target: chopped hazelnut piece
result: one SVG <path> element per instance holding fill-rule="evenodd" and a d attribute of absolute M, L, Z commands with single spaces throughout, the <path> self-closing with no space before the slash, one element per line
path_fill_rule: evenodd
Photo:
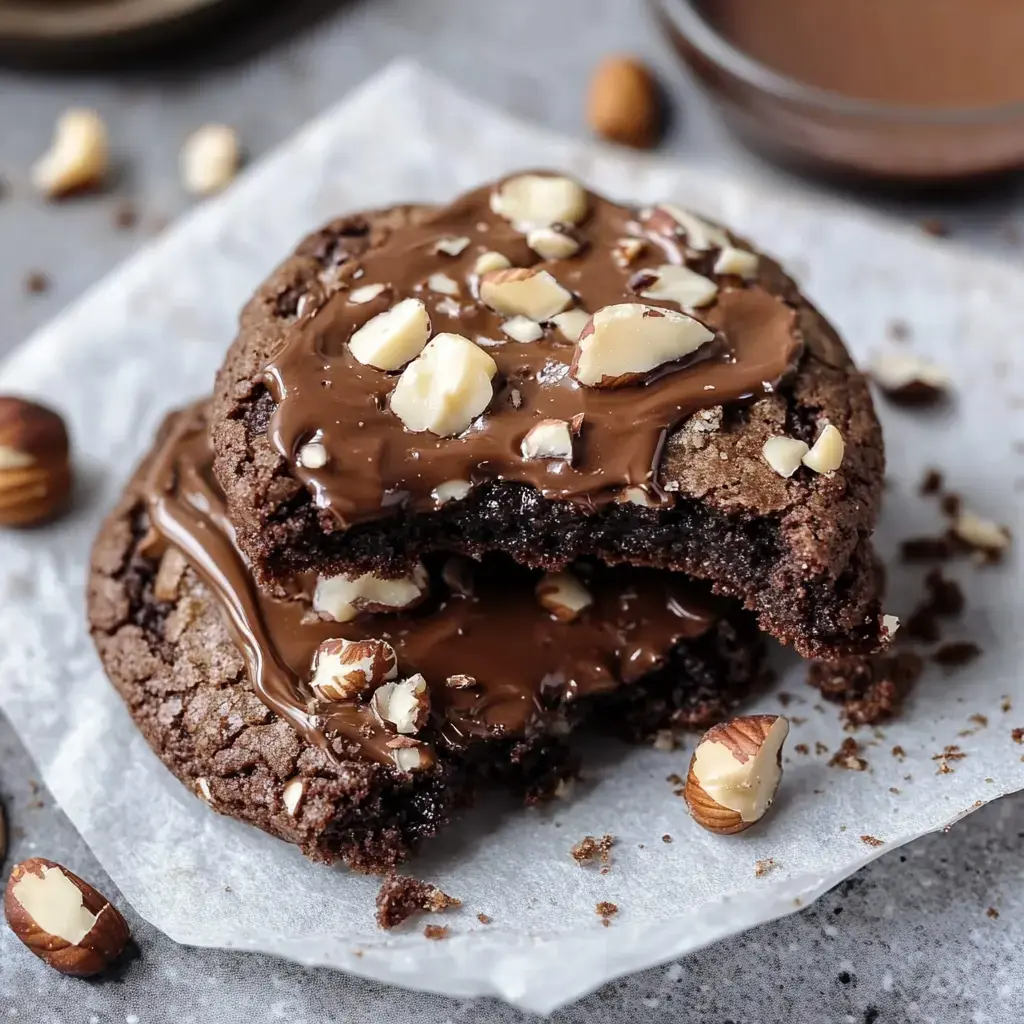
<path fill-rule="evenodd" d="M 298 465 L 308 469 L 319 469 L 325 467 L 328 461 L 328 453 L 326 447 L 322 442 L 314 441 L 303 445 L 298 454 Z"/>
<path fill-rule="evenodd" d="M 558 223 L 573 225 L 583 219 L 587 210 L 587 198 L 585 190 L 574 180 L 560 176 L 525 174 L 508 179 L 499 185 L 491 196 L 490 204 L 493 212 L 512 222 L 517 230 L 525 232 L 537 227 L 548 227 Z"/>
<path fill-rule="evenodd" d="M 697 308 L 711 303 L 719 292 L 716 283 L 684 266 L 664 264 L 652 270 L 641 270 L 638 274 L 654 278 L 639 294 L 645 298 L 675 302 L 686 308 Z"/>
<path fill-rule="evenodd" d="M 580 248 L 580 243 L 570 235 L 553 227 L 542 227 L 534 229 L 527 234 L 527 244 L 532 250 L 545 259 L 566 259 L 576 254 Z"/>
<path fill-rule="evenodd" d="M 452 256 L 458 256 L 468 247 L 471 241 L 469 237 L 454 237 L 442 238 L 435 244 L 434 248 L 435 252 L 442 253 Z"/>
<path fill-rule="evenodd" d="M 573 621 L 588 607 L 593 603 L 593 596 L 574 574 L 568 571 L 547 572 L 537 584 L 535 592 L 539 602 L 557 620 L 563 622 Z"/>
<path fill-rule="evenodd" d="M 759 262 L 757 255 L 749 251 L 731 246 L 724 246 L 721 251 L 714 265 L 713 269 L 716 274 L 733 275 L 749 280 L 757 277 Z"/>
<path fill-rule="evenodd" d="M 432 292 L 449 296 L 456 296 L 461 292 L 458 283 L 448 275 L 442 272 L 438 272 L 430 275 L 427 280 L 427 288 Z"/>
<path fill-rule="evenodd" d="M 573 343 L 577 341 L 590 320 L 590 314 L 581 309 L 573 309 L 557 314 L 549 319 L 557 329 L 568 341 Z"/>
<path fill-rule="evenodd" d="M 1006 527 L 967 510 L 962 510 L 954 520 L 952 528 L 954 534 L 971 547 L 984 551 L 1001 552 L 1008 548 L 1010 543 L 1010 534 Z"/>
<path fill-rule="evenodd" d="M 766 441 L 762 449 L 762 455 L 770 467 L 779 475 L 785 478 L 791 477 L 800 466 L 803 458 L 809 452 L 809 446 L 803 441 L 783 436 L 773 436 Z"/>
<path fill-rule="evenodd" d="M 392 579 L 385 579 L 369 574 L 355 576 L 345 575 L 318 578 L 313 597 L 313 610 L 334 621 L 345 622 L 352 620 L 361 612 L 391 612 L 412 607 L 423 600 L 428 590 L 428 575 L 424 566 L 416 565 L 411 575 Z"/>
<path fill-rule="evenodd" d="M 328 701 L 343 701 L 355 699 L 368 690 L 397 677 L 397 659 L 394 649 L 386 641 L 374 638 L 352 641 L 342 638 L 328 639 L 320 644 L 314 655 L 310 685 L 317 695 Z"/>
<path fill-rule="evenodd" d="M 645 239 L 632 237 L 626 237 L 618 240 L 613 251 L 613 258 L 618 266 L 625 268 L 633 264 L 646 249 L 647 243 Z"/>
<path fill-rule="evenodd" d="M 815 472 L 822 474 L 831 474 L 841 466 L 845 451 L 845 446 L 843 438 L 839 430 L 831 424 L 827 424 L 811 448 L 802 458 L 802 462 Z"/>
<path fill-rule="evenodd" d="M 543 328 L 535 321 L 525 316 L 516 316 L 504 322 L 501 326 L 502 332 L 515 341 L 522 343 L 529 343 L 539 340 L 543 335 Z"/>
<path fill-rule="evenodd" d="M 888 643 L 894 639 L 900 627 L 900 619 L 896 616 L 889 614 L 885 614 L 882 618 L 882 631 L 883 639 Z"/>
<path fill-rule="evenodd" d="M 429 431 L 439 436 L 452 436 L 461 433 L 485 410 L 493 396 L 492 379 L 498 370 L 494 360 L 470 340 L 459 334 L 438 334 L 405 369 L 391 394 L 390 403 L 391 411 L 402 420 L 407 429 L 416 432 Z"/>
<path fill-rule="evenodd" d="M 472 484 L 468 481 L 462 480 L 450 480 L 442 483 L 435 487 L 431 496 L 439 507 L 452 500 L 460 500 L 466 496 L 472 488 Z"/>
<path fill-rule="evenodd" d="M 371 700 L 371 708 L 381 722 L 394 728 L 398 733 L 406 735 L 414 734 L 426 725 L 430 711 L 430 693 L 425 679 L 420 673 L 397 682 L 387 682 L 377 688 Z"/>
<path fill-rule="evenodd" d="M 399 369 L 421 354 L 428 341 L 431 330 L 431 322 L 425 304 L 418 299 L 409 298 L 401 301 L 389 309 L 373 317 L 353 333 L 349 345 L 351 353 L 360 362 L 388 372 Z"/>
<path fill-rule="evenodd" d="M 484 274 L 480 284 L 480 298 L 490 308 L 506 316 L 524 316 L 536 321 L 548 320 L 572 304 L 573 297 L 548 271 L 531 268 L 511 268 Z"/>
<path fill-rule="evenodd" d="M 286 783 L 282 791 L 282 800 L 290 817 L 295 817 L 299 810 L 305 794 L 306 785 L 305 780 L 300 777 L 295 777 Z"/>
<path fill-rule="evenodd" d="M 94 187 L 101 183 L 107 172 L 109 162 L 107 129 L 105 124 L 96 111 L 90 109 L 75 108 L 65 111 L 58 120 L 50 149 L 32 167 L 32 181 L 36 188 L 49 198 L 57 198 Z"/>
<path fill-rule="evenodd" d="M 887 353 L 874 360 L 870 368 L 871 375 L 881 389 L 895 401 L 911 404 L 924 404 L 939 400 L 951 387 L 951 380 L 947 372 L 936 364 L 911 354 L 897 353 Z"/>
<path fill-rule="evenodd" d="M 700 741 L 693 756 L 684 789 L 684 796 L 694 821 L 706 830 L 721 834 L 732 834 L 743 831 L 762 818 L 773 801 L 782 776 L 781 750 L 789 731 L 789 721 L 784 717 L 772 715 L 754 715 L 740 717 L 712 727 Z"/>
<path fill-rule="evenodd" d="M 635 303 L 605 306 L 596 312 L 577 342 L 570 373 L 581 384 L 592 387 L 616 387 L 641 381 L 645 374 L 665 364 L 687 356 L 714 337 L 713 333 L 697 320 L 681 312 Z"/>
<path fill-rule="evenodd" d="M 348 302 L 352 304 L 366 304 L 381 294 L 387 289 L 386 285 L 379 283 L 374 284 L 370 284 L 355 288 L 348 294 Z"/>
<path fill-rule="evenodd" d="M 725 231 L 703 220 L 692 213 L 674 204 L 665 203 L 658 206 L 655 213 L 661 212 L 667 215 L 677 228 L 685 237 L 689 248 L 699 253 L 715 248 L 724 249 L 731 245 Z"/>
<path fill-rule="evenodd" d="M 207 124 L 194 131 L 186 140 L 181 150 L 180 165 L 182 181 L 187 191 L 197 195 L 209 195 L 222 190 L 235 178 L 241 158 L 241 152 L 236 133 L 229 126 L 221 124 Z"/>
<path fill-rule="evenodd" d="M 544 419 L 534 425 L 524 437 L 521 446 L 521 452 L 525 459 L 563 459 L 571 464 L 573 456 L 573 435 L 570 424 L 566 421 L 557 419 Z"/>
<path fill-rule="evenodd" d="M 495 251 L 486 251 L 479 256 L 475 262 L 473 271 L 476 275 L 481 276 L 493 272 L 506 269 L 511 267 L 511 262 L 507 257 L 500 253 Z"/>

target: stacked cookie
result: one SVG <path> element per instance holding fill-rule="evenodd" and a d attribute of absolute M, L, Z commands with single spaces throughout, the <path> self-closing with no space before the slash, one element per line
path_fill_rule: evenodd
<path fill-rule="evenodd" d="M 90 591 L 90 622 L 104 664 L 147 738 L 172 771 L 217 809 L 301 845 L 306 854 L 368 870 L 388 870 L 487 779 L 512 785 L 532 797 L 550 795 L 572 771 L 565 735 L 589 718 L 642 737 L 659 728 L 710 726 L 762 676 L 761 630 L 815 658 L 873 649 L 886 640 L 871 542 L 885 455 L 867 387 L 835 333 L 775 263 L 723 229 L 671 204 L 639 209 L 610 203 L 562 175 L 520 174 L 469 193 L 442 208 L 400 207 L 334 222 L 302 243 L 248 303 L 210 400 L 172 416 L 96 542 Z"/>

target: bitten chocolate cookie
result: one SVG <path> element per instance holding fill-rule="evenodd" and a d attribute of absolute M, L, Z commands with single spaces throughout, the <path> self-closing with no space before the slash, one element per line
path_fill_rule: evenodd
<path fill-rule="evenodd" d="M 670 204 L 640 209 L 613 204 L 556 174 L 522 174 L 476 190 L 435 211 L 408 208 L 338 221 L 305 242 L 250 302 L 218 380 L 212 421 L 217 470 L 242 547 L 263 587 L 283 586 L 299 573 L 398 575 L 426 551 L 506 552 L 523 564 L 555 569 L 583 556 L 687 572 L 756 610 L 761 628 L 811 657 L 874 648 L 882 637 L 878 578 L 870 543 L 884 468 L 883 443 L 868 388 L 833 329 L 775 263 L 726 231 Z"/>
<path fill-rule="evenodd" d="M 666 725 L 703 727 L 724 716 L 761 675 L 762 647 L 750 615 L 671 574 L 582 564 L 557 575 L 528 570 L 499 555 L 477 564 L 460 557 L 431 557 L 405 580 L 296 581 L 288 596 L 272 597 L 256 589 L 229 525 L 222 495 L 214 481 L 205 406 L 173 415 L 96 540 L 87 599 L 91 631 L 105 668 L 152 748 L 183 783 L 215 809 L 297 844 L 315 860 L 342 860 L 358 870 L 384 871 L 403 859 L 420 839 L 433 835 L 484 780 L 495 780 L 533 797 L 548 795 L 573 768 L 564 737 L 588 717 L 637 736 Z"/>

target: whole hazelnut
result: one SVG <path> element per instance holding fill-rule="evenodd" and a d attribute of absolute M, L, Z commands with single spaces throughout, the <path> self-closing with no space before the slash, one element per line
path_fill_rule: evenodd
<path fill-rule="evenodd" d="M 706 830 L 721 834 L 731 834 L 743 831 L 761 819 L 774 799 L 782 775 L 781 749 L 789 730 L 789 721 L 784 717 L 772 715 L 755 715 L 736 718 L 712 727 L 704 734 L 693 755 L 684 789 L 684 796 L 694 820 Z"/>
<path fill-rule="evenodd" d="M 17 397 L 0 397 L 0 526 L 26 526 L 39 523 L 51 518 L 64 508 L 69 498 L 72 484 L 67 430 L 61 416 L 44 406 Z"/>
<path fill-rule="evenodd" d="M 93 887 L 60 865 L 42 858 L 33 858 L 15 866 L 7 885 L 4 906 L 6 918 L 12 931 L 37 957 L 63 974 L 86 977 L 99 973 L 115 961 L 128 943 L 130 935 L 127 923 L 115 907 Z"/>

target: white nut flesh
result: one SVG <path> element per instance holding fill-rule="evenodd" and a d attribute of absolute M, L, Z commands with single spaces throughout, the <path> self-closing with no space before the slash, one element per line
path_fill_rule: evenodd
<path fill-rule="evenodd" d="M 899 617 L 889 614 L 885 614 L 882 618 L 882 632 L 883 638 L 887 643 L 893 640 L 901 625 Z"/>
<path fill-rule="evenodd" d="M 527 460 L 542 459 L 560 459 L 571 463 L 573 456 L 573 433 L 570 425 L 567 421 L 556 419 L 545 419 L 532 426 L 521 442 L 521 453 Z"/>
<path fill-rule="evenodd" d="M 460 292 L 460 288 L 458 282 L 448 275 L 442 272 L 438 272 L 430 275 L 427 280 L 427 288 L 432 292 L 448 296 L 457 296 Z"/>
<path fill-rule="evenodd" d="M 411 735 L 419 731 L 428 721 L 430 709 L 430 694 L 426 681 L 420 673 L 401 681 L 385 683 L 376 690 L 371 700 L 371 708 L 381 722 L 392 727 L 400 734 Z"/>
<path fill-rule="evenodd" d="M 579 183 L 567 177 L 527 174 L 508 179 L 496 188 L 489 199 L 492 211 L 512 223 L 521 232 L 558 224 L 574 225 L 583 219 L 587 211 L 587 194 Z"/>
<path fill-rule="evenodd" d="M 316 470 L 325 467 L 329 459 L 326 447 L 322 442 L 314 441 L 303 445 L 298 454 L 297 463 L 304 468 Z"/>
<path fill-rule="evenodd" d="M 82 892 L 60 868 L 43 865 L 41 869 L 41 876 L 27 870 L 13 886 L 12 895 L 17 902 L 33 920 L 39 930 L 73 945 L 79 945 L 95 926 L 99 915 L 91 913 L 85 905 Z"/>
<path fill-rule="evenodd" d="M 322 642 L 314 655 L 310 684 L 315 694 L 328 701 L 340 701 L 353 700 L 368 690 L 397 677 L 397 657 L 393 648 L 385 640 L 370 638 L 354 641 L 336 637 Z"/>
<path fill-rule="evenodd" d="M 715 282 L 683 266 L 665 264 L 648 271 L 640 270 L 640 275 L 654 275 L 654 280 L 641 291 L 640 295 L 645 298 L 674 302 L 685 308 L 697 308 L 707 305 L 717 297 L 718 288 Z"/>
<path fill-rule="evenodd" d="M 800 466 L 804 457 L 809 452 L 809 446 L 801 440 L 783 436 L 773 436 L 764 443 L 762 450 L 763 457 L 770 467 L 781 477 L 788 478 L 792 476 Z"/>
<path fill-rule="evenodd" d="M 408 576 L 392 579 L 383 579 L 370 574 L 355 576 L 342 575 L 318 578 L 312 602 L 315 611 L 334 621 L 349 622 L 362 612 L 391 612 L 414 606 L 425 597 L 428 589 L 428 575 L 423 565 L 417 565 L 414 571 Z"/>
<path fill-rule="evenodd" d="M 780 751 L 789 731 L 789 723 L 784 717 L 777 717 L 767 732 L 763 742 L 755 754 L 751 755 L 741 752 L 732 744 L 727 742 L 728 732 L 722 733 L 713 729 L 696 749 L 691 769 L 700 785 L 710 798 L 723 807 L 738 813 L 743 822 L 754 822 L 763 817 L 778 788 L 782 772 L 779 762 Z M 723 737 L 724 742 L 715 737 Z"/>
<path fill-rule="evenodd" d="M 516 316 L 502 323 L 501 328 L 502 332 L 513 340 L 522 343 L 531 343 L 543 337 L 543 329 L 536 321 L 524 316 Z"/>
<path fill-rule="evenodd" d="M 449 237 L 440 239 L 434 246 L 435 252 L 453 256 L 457 256 L 463 252 L 469 245 L 471 241 L 470 237 L 461 236 L 459 237 Z"/>
<path fill-rule="evenodd" d="M 968 510 L 962 510 L 955 519 L 952 527 L 954 534 L 971 547 L 987 551 L 1001 552 L 1010 546 L 1010 535 L 1007 528 L 989 519 L 980 516 Z"/>
<path fill-rule="evenodd" d="M 636 382 L 649 372 L 691 354 L 714 337 L 713 333 L 697 320 L 681 312 L 635 303 L 605 306 L 595 314 L 577 342 L 571 374 L 581 384 L 592 387 L 612 387 Z"/>
<path fill-rule="evenodd" d="M 462 433 L 487 407 L 493 396 L 492 380 L 497 371 L 497 365 L 491 357 L 471 341 L 459 334 L 438 334 L 405 369 L 391 394 L 390 408 L 409 430 L 415 432 L 429 431 L 439 436 L 452 436 Z"/>
<path fill-rule="evenodd" d="M 567 340 L 573 343 L 577 341 L 590 320 L 590 314 L 583 309 L 572 309 L 551 317 L 550 321 L 563 336 Z"/>
<path fill-rule="evenodd" d="M 749 281 L 757 277 L 759 268 L 759 259 L 757 255 L 749 251 L 731 246 L 724 246 L 719 254 L 714 265 L 713 269 L 716 274 L 737 276 Z"/>
<path fill-rule="evenodd" d="M 34 187 L 48 197 L 55 198 L 98 185 L 106 175 L 109 163 L 108 139 L 106 125 L 96 111 L 88 109 L 69 109 L 58 119 L 50 148 L 32 167 L 32 179 Z"/>
<path fill-rule="evenodd" d="M 486 251 L 479 256 L 475 261 L 473 271 L 476 275 L 480 276 L 511 267 L 511 262 L 507 257 L 500 253 L 495 251 Z"/>
<path fill-rule="evenodd" d="M 871 364 L 870 371 L 872 376 L 882 388 L 888 391 L 899 391 L 917 386 L 943 391 L 951 386 L 951 378 L 943 368 L 927 360 L 910 354 L 894 353 L 886 353 L 876 358 Z"/>
<path fill-rule="evenodd" d="M 234 179 L 240 163 L 240 148 L 236 132 L 225 124 L 208 124 L 199 128 L 186 139 L 180 154 L 180 170 L 183 184 L 187 191 L 196 195 L 207 195 L 220 191 Z"/>
<path fill-rule="evenodd" d="M 570 258 L 580 250 L 580 243 L 567 233 L 550 227 L 542 227 L 531 230 L 527 236 L 527 246 L 543 258 L 553 260 Z"/>
<path fill-rule="evenodd" d="M 548 271 L 529 268 L 511 268 L 485 274 L 480 283 L 480 298 L 490 308 L 505 316 L 523 316 L 536 321 L 549 320 L 572 304 L 574 297 Z"/>
<path fill-rule="evenodd" d="M 568 571 L 547 572 L 536 585 L 535 594 L 540 604 L 556 619 L 561 622 L 572 622 L 588 607 L 594 602 L 590 592 L 574 574 Z"/>
<path fill-rule="evenodd" d="M 433 489 L 431 495 L 436 504 L 440 506 L 452 500 L 460 500 L 466 496 L 472 488 L 471 482 L 463 480 L 452 480 L 443 482 Z"/>
<path fill-rule="evenodd" d="M 373 317 L 353 333 L 349 343 L 351 354 L 360 362 L 388 372 L 399 369 L 421 354 L 429 339 L 431 331 L 431 321 L 425 305 L 420 299 L 409 298 L 401 301 L 389 309 Z"/>
<path fill-rule="evenodd" d="M 835 472 L 841 465 L 845 451 L 845 444 L 840 431 L 833 425 L 827 424 L 810 449 L 802 458 L 803 463 L 815 472 L 826 475 Z"/>
<path fill-rule="evenodd" d="M 715 248 L 724 249 L 730 246 L 729 239 L 725 231 L 701 219 L 691 212 L 676 205 L 667 203 L 658 205 L 657 209 L 667 214 L 685 237 L 689 248 L 700 253 Z"/>
<path fill-rule="evenodd" d="M 305 780 L 300 777 L 296 777 L 287 782 L 282 791 L 282 799 L 289 816 L 295 817 L 301 806 L 305 793 L 306 786 Z"/>
<path fill-rule="evenodd" d="M 368 303 L 384 292 L 388 286 L 380 283 L 370 284 L 355 288 L 348 294 L 348 302 L 356 305 Z"/>
<path fill-rule="evenodd" d="M 647 248 L 647 241 L 641 238 L 625 237 L 618 240 L 613 250 L 613 258 L 618 267 L 625 268 L 631 266 Z"/>

